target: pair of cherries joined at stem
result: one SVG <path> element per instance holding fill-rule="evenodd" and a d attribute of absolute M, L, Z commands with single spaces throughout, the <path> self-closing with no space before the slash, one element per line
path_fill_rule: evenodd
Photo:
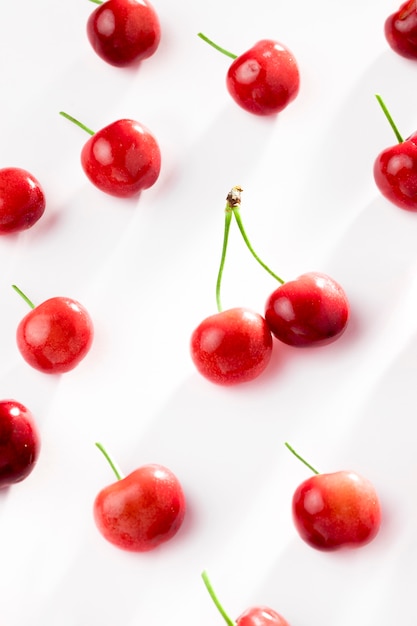
<path fill-rule="evenodd" d="M 198 33 L 199 37 L 216 49 L 233 60 L 227 72 L 226 79 L 226 87 L 233 100 L 242 108 L 250 113 L 263 116 L 277 114 L 287 107 L 298 95 L 300 84 L 300 75 L 297 63 L 294 56 L 288 48 L 275 40 L 265 39 L 259 41 L 239 56 L 219 46 L 202 33 Z"/>
<path fill-rule="evenodd" d="M 125 198 L 137 196 L 143 190 L 150 188 L 158 179 L 161 166 L 161 154 L 157 141 L 151 132 L 143 125 L 136 121 L 129 119 L 120 119 L 95 132 L 70 115 L 60 111 L 61 115 L 81 128 L 90 135 L 90 139 L 84 144 L 81 153 L 81 165 L 87 177 L 97 188 L 106 193 L 116 197 Z"/>
<path fill-rule="evenodd" d="M 133 552 L 146 552 L 156 548 L 174 537 L 182 526 L 186 510 L 186 499 L 180 482 L 171 470 L 159 464 L 151 464 L 143 465 L 126 476 L 124 476 L 102 444 L 95 443 L 108 461 L 115 475 L 117 480 L 101 490 L 95 499 L 93 507 L 94 520 L 99 531 L 106 540 L 118 548 Z"/>
<path fill-rule="evenodd" d="M 99 0 L 91 0 L 99 5 L 91 14 L 87 22 L 87 37 L 92 47 L 99 57 L 111 65 L 118 67 L 126 67 L 148 58 L 154 54 L 159 46 L 161 35 L 161 29 L 159 19 L 155 10 L 147 0 L 107 0 L 103 2 Z"/>
<path fill-rule="evenodd" d="M 345 548 L 357 548 L 367 545 L 377 536 L 381 523 L 381 505 L 375 488 L 369 480 L 354 471 L 345 470 L 328 473 L 320 473 L 293 449 L 287 442 L 286 447 L 313 472 L 313 476 L 302 482 L 295 490 L 292 501 L 292 514 L 295 527 L 301 538 L 310 546 L 322 551 L 333 551 Z"/>
<path fill-rule="evenodd" d="M 397 138 L 397 143 L 383 150 L 375 160 L 373 172 L 375 182 L 381 194 L 392 203 L 400 208 L 410 211 L 417 211 L 417 132 L 415 132 L 406 139 L 402 137 L 393 119 L 380 95 L 375 95 Z"/>
<path fill-rule="evenodd" d="M 391 14 L 386 20 L 384 26 L 384 32 L 388 43 L 393 50 L 398 54 L 409 59 L 417 59 L 417 5 L 415 0 L 408 0 L 401 4 L 398 10 Z"/>
<path fill-rule="evenodd" d="M 273 347 L 273 337 L 290 346 L 299 347 L 325 345 L 337 339 L 345 331 L 350 315 L 350 309 L 347 297 L 341 286 L 326 274 L 315 272 L 306 273 L 291 281 L 285 282 L 266 265 L 255 252 L 247 236 L 240 213 L 241 187 L 233 187 L 226 199 L 223 245 L 216 286 L 217 312 L 203 320 L 192 333 L 190 344 L 191 357 L 198 371 L 211 382 L 223 385 L 231 385 L 254 380 L 265 370 L 270 361 Z M 222 310 L 220 292 L 231 221 L 234 216 L 245 243 L 254 259 L 281 285 L 271 293 L 266 302 L 264 316 L 247 308 L 239 307 Z"/>
<path fill-rule="evenodd" d="M 50 298 L 36 306 L 17 286 L 13 285 L 14 290 L 25 300 L 31 309 L 23 318 L 18 325 L 16 333 L 17 347 L 24 360 L 32 367 L 44 373 L 53 374 L 59 374 L 72 370 L 85 358 L 91 347 L 93 340 L 94 330 L 91 318 L 84 306 L 74 299 L 59 296 Z"/>

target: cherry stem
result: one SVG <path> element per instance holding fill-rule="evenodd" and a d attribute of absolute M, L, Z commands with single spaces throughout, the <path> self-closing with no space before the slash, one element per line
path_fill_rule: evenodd
<path fill-rule="evenodd" d="M 230 58 L 235 59 L 237 58 L 237 55 L 221 47 L 215 43 L 202 33 L 197 33 L 199 37 L 214 48 Z"/>
<path fill-rule="evenodd" d="M 285 441 L 285 446 L 301 461 L 315 474 L 318 475 L 319 471 L 317 470 L 311 465 L 302 457 L 286 442 Z"/>
<path fill-rule="evenodd" d="M 281 284 L 284 284 L 285 281 L 271 270 L 260 258 L 256 253 L 253 248 L 249 240 L 245 231 L 240 213 L 238 205 L 233 208 L 233 213 L 241 233 L 246 245 L 253 256 L 258 263 L 274 278 Z"/>
<path fill-rule="evenodd" d="M 391 126 L 398 141 L 398 143 L 403 143 L 404 140 L 397 127 L 383 100 L 381 96 L 377 93 L 375 96 L 383 111 L 387 119 Z"/>
<path fill-rule="evenodd" d="M 253 248 L 246 233 L 242 220 L 239 209 L 241 201 L 241 196 L 242 188 L 238 186 L 234 186 L 229 193 L 226 200 L 225 215 L 223 243 L 220 264 L 217 277 L 216 288 L 216 298 L 218 311 L 221 312 L 222 308 L 220 295 L 222 279 L 226 257 L 229 235 L 230 226 L 232 215 L 235 217 L 240 232 L 247 247 L 255 259 L 269 274 L 281 284 L 284 284 L 284 280 L 272 271 L 260 258 L 256 253 Z"/>
<path fill-rule="evenodd" d="M 23 299 L 33 310 L 35 307 L 35 305 L 16 285 L 12 285 L 12 287 Z"/>
<path fill-rule="evenodd" d="M 92 2 L 96 4 L 101 4 L 103 3 L 102 0 L 89 0 Z"/>
<path fill-rule="evenodd" d="M 118 480 L 119 480 L 123 479 L 123 475 L 118 467 L 114 461 L 101 443 L 97 442 L 96 443 L 97 448 L 102 452 L 112 469 Z"/>
<path fill-rule="evenodd" d="M 206 571 L 203 571 L 201 575 L 205 585 L 215 605 L 226 622 L 230 626 L 236 626 L 236 624 L 228 615 L 225 611 L 221 604 L 216 595 L 209 579 Z"/>
<path fill-rule="evenodd" d="M 217 308 L 220 313 L 222 311 L 221 298 L 221 285 L 223 273 L 226 257 L 230 227 L 232 217 L 232 213 L 229 205 L 227 202 L 225 210 L 225 216 L 224 231 L 222 251 L 220 264 L 217 278 L 216 287 L 216 294 Z"/>
<path fill-rule="evenodd" d="M 95 135 L 95 131 L 86 126 L 75 118 L 68 114 L 62 111 L 60 111 L 60 115 L 61 115 L 78 126 L 85 131 L 91 135 Z M 94 2 L 96 0 L 90 0 Z"/>

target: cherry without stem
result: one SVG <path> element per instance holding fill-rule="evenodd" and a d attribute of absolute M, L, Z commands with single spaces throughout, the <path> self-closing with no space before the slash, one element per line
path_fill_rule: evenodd
<path fill-rule="evenodd" d="M 107 0 L 103 3 L 99 0 L 90 0 L 99 5 L 92 13 L 87 22 L 87 35 L 92 47 L 99 57 L 111 65 L 118 67 L 125 67 L 148 58 L 154 54 L 159 46 L 161 35 L 160 23 L 156 12 L 147 0 L 134 1 L 130 0 Z"/>
<path fill-rule="evenodd" d="M 417 8 L 415 0 L 407 0 L 392 14 L 386 20 L 384 26 L 384 33 L 390 47 L 398 54 L 409 59 L 417 59 Z"/>
<path fill-rule="evenodd" d="M 404 140 L 381 96 L 377 94 L 376 97 L 394 133 L 397 140 L 396 144 L 381 151 L 374 163 L 373 173 L 375 182 L 379 190 L 385 198 L 398 207 L 410 211 L 417 211 L 417 131 Z"/>
<path fill-rule="evenodd" d="M 316 549 L 324 551 L 332 551 L 344 548 L 356 548 L 364 546 L 375 538 L 379 530 L 381 522 L 381 509 L 378 497 L 374 487 L 369 481 L 355 472 L 349 471 L 341 471 L 325 474 L 321 474 L 293 449 L 287 442 L 286 445 L 288 449 L 312 471 L 314 475 L 300 484 L 293 495 L 292 504 L 292 512 L 294 524 L 299 535 L 307 544 Z"/>
<path fill-rule="evenodd" d="M 0 489 L 6 488 L 27 478 L 34 468 L 38 459 L 41 445 L 39 432 L 32 413 L 23 404 L 11 399 L 0 401 Z"/>
<path fill-rule="evenodd" d="M 24 169 L 16 167 L 9 167 L 0 169 L 0 235 L 20 232 L 29 229 L 41 218 L 44 213 L 46 205 L 45 194 L 38 180 L 30 173 Z"/>
<path fill-rule="evenodd" d="M 264 606 L 251 607 L 245 610 L 235 621 L 230 618 L 220 602 L 213 588 L 206 571 L 202 571 L 202 577 L 203 581 L 210 596 L 219 612 L 228 626 L 289 626 L 288 622 L 281 615 L 271 608 Z"/>
<path fill-rule="evenodd" d="M 277 41 L 267 39 L 259 41 L 247 51 L 238 56 L 216 44 L 202 33 L 198 33 L 199 37 L 218 50 L 233 60 L 227 72 L 226 81 L 227 90 L 236 103 L 250 113 L 263 116 L 276 114 L 282 111 L 298 95 L 300 79 L 298 67 L 293 55 L 287 48 Z"/>

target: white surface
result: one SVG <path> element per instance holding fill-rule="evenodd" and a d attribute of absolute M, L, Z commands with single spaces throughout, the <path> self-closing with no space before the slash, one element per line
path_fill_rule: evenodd
<path fill-rule="evenodd" d="M 27 480 L 0 496 L 0 597 L 2 626 L 59 626 L 210 625 L 223 623 L 199 578 L 204 567 L 230 615 L 235 618 L 251 604 L 267 604 L 283 614 L 292 626 L 416 626 L 415 583 L 417 567 L 415 476 L 415 376 L 417 365 L 417 216 L 394 208 L 378 194 L 371 175 L 375 156 L 396 141 L 373 95 L 381 93 L 405 137 L 417 128 L 415 81 L 417 65 L 396 56 L 385 43 L 382 23 L 398 7 L 393 0 L 352 0 L 336 8 L 331 0 L 261 0 L 254 5 L 233 0 L 154 2 L 162 24 L 161 48 L 137 70 L 114 69 L 95 56 L 84 33 L 92 2 L 7 2 L 0 25 L 1 117 L 0 166 L 20 165 L 39 178 L 47 195 L 47 211 L 39 223 L 23 235 L 0 238 L 0 381 L 1 397 L 14 397 L 33 411 L 44 443 L 37 468 Z M 353 308 L 350 326 L 340 341 L 317 350 L 276 349 L 271 367 L 257 382 L 229 389 L 213 386 L 195 373 L 187 348 L 193 327 L 215 310 L 215 284 L 221 245 L 225 196 L 234 184 L 243 186 L 242 217 L 256 251 L 285 280 L 311 270 L 326 271 L 344 286 Z M 110 469 L 93 442 L 102 441 L 126 473 L 147 461 L 167 464 L 181 480 L 190 506 L 185 523 L 175 540 L 146 555 L 123 553 L 101 539 L 92 520 L 92 503 L 98 490 L 113 480 Z M 380 494 L 385 514 L 380 534 L 367 548 L 347 553 L 324 554 L 307 547 L 294 532 L 290 510 L 292 492 L 310 473 L 283 447 L 286 440 L 323 472 L 351 468 L 371 478 Z M 96 130 L 120 117 L 132 117 L 150 127 L 160 143 L 163 162 L 160 180 L 136 202 L 113 199 L 93 188 L 80 169 L 79 154 L 88 136 L 57 114 L 63 109 Z M 15 346 L 15 328 L 28 308 L 10 287 L 15 282 L 36 303 L 54 295 L 75 297 L 89 309 L 96 327 L 95 343 L 89 355 L 74 372 L 54 378 L 37 372 L 24 363 Z M 290 47 L 299 62 L 302 83 L 298 98 L 276 119 L 256 118 L 238 108 L 225 90 L 225 75 L 230 61 L 197 38 L 199 30 L 238 54 L 262 38 L 275 38 Z M 250 256 L 233 227 L 222 292 L 224 306 L 246 305 L 261 310 L 275 284 Z"/>

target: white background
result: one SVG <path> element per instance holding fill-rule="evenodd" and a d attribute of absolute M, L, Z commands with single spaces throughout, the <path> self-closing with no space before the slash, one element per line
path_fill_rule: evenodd
<path fill-rule="evenodd" d="M 5 4 L 0 23 L 0 167 L 17 166 L 30 170 L 43 184 L 48 210 L 30 232 L 0 238 L 0 397 L 18 399 L 34 413 L 43 439 L 40 459 L 29 479 L 0 494 L 0 601 L 2 626 L 163 626 L 207 626 L 222 622 L 199 577 L 204 567 L 232 619 L 252 604 L 266 604 L 283 614 L 292 626 L 416 626 L 415 584 L 417 569 L 414 424 L 416 411 L 417 331 L 417 215 L 395 208 L 379 195 L 371 173 L 378 152 L 396 140 L 373 95 L 381 93 L 404 137 L 417 129 L 417 64 L 401 58 L 389 49 L 383 34 L 384 19 L 399 6 L 392 0 L 354 0 L 337 5 L 329 0 L 259 0 L 255 3 L 226 0 L 206 2 L 154 0 L 163 31 L 157 54 L 134 69 L 111 68 L 94 54 L 85 35 L 86 21 L 95 5 L 87 1 L 22 0 Z M 203 318 L 216 311 L 215 283 L 220 254 L 226 194 L 236 184 L 243 186 L 241 215 L 256 252 L 286 281 L 310 270 L 325 271 L 342 284 L 351 302 L 352 318 L 341 340 L 320 349 L 296 350 L 275 344 L 272 364 L 256 382 L 233 388 L 216 387 L 197 375 L 187 350 L 191 332 Z M 101 538 L 92 519 L 92 503 L 99 490 L 115 478 L 94 442 L 102 441 L 126 474 L 145 462 L 168 465 L 183 483 L 189 510 L 181 532 L 170 542 L 145 555 L 121 552 Z M 291 522 L 291 497 L 297 485 L 311 474 L 283 445 L 287 440 L 320 471 L 355 470 L 372 480 L 380 495 L 384 516 L 379 536 L 364 549 L 328 554 L 315 551 L 300 540 Z M 58 114 L 63 109 L 95 130 L 126 116 L 146 124 L 159 140 L 163 161 L 160 180 L 137 200 L 119 200 L 101 193 L 86 180 L 78 156 L 88 136 Z M 33 370 L 19 357 L 14 332 L 28 307 L 10 287 L 15 282 L 36 304 L 56 294 L 72 297 L 85 304 L 95 323 L 95 342 L 87 358 L 73 371 L 56 378 Z M 225 77 L 230 60 L 196 37 L 199 30 L 237 55 L 265 37 L 287 44 L 298 60 L 302 82 L 298 98 L 276 118 L 257 118 L 241 110 L 226 93 Z M 246 305 L 260 311 L 276 283 L 253 260 L 233 227 L 222 290 L 224 307 Z"/>

